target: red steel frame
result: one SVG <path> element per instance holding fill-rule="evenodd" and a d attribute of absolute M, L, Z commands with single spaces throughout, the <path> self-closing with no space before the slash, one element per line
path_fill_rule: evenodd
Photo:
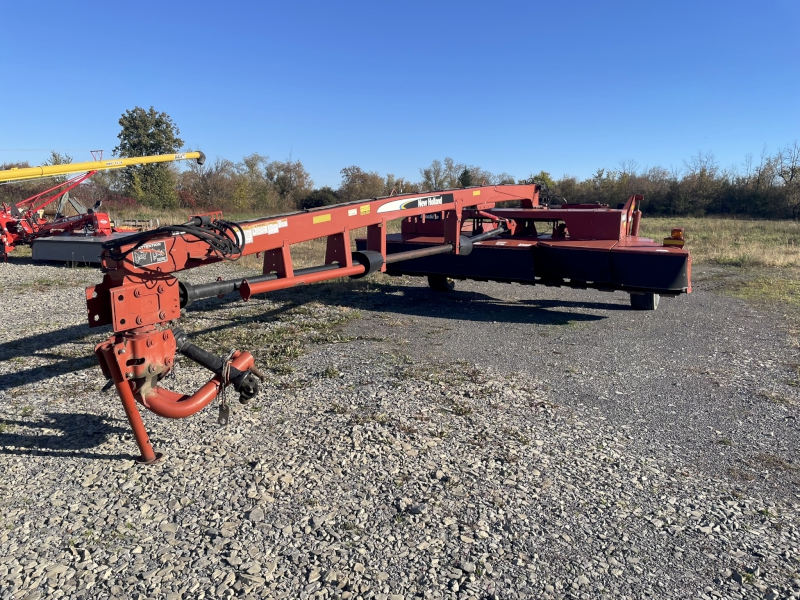
<path fill-rule="evenodd" d="M 604 215 L 591 214 L 578 206 L 556 209 L 541 208 L 536 184 L 478 187 L 385 197 L 240 222 L 244 238 L 243 255 L 263 254 L 263 274 L 276 274 L 271 280 L 243 280 L 237 290 L 245 301 L 253 295 L 319 281 L 363 275 L 377 266 L 354 260 L 351 248 L 351 231 L 366 227 L 366 248 L 382 257 L 381 271 L 386 271 L 387 222 L 403 218 L 424 227 L 425 215 L 437 214 L 438 243 L 452 244 L 452 254 L 460 254 L 467 222 L 480 217 L 489 229 L 503 222 L 512 234 L 519 216 L 548 213 L 555 220 L 569 218 L 570 227 L 603 229 L 616 241 L 638 233 L 638 217 L 633 196 L 623 210 L 610 210 Z M 118 260 L 106 251 L 103 260 L 105 274 L 102 283 L 86 289 L 89 326 L 113 325 L 114 334 L 96 347 L 96 354 L 106 376 L 114 381 L 137 442 L 143 463 L 157 460 L 138 411 L 137 403 L 166 418 L 188 417 L 208 405 L 229 381 L 219 372 L 191 396 L 160 388 L 158 382 L 173 369 L 177 338 L 168 325 L 181 317 L 180 285 L 174 273 L 218 262 L 222 259 L 189 235 L 166 235 L 151 239 L 140 249 L 154 253 L 153 257 L 137 265 L 131 254 Z M 327 237 L 325 265 L 338 267 L 309 273 L 295 271 L 292 263 L 291 244 Z M 242 372 L 253 368 L 253 357 L 247 352 L 235 352 L 231 365 Z M 522 208 L 493 211 L 498 203 L 518 201 Z M 118 250 L 124 252 L 134 246 L 122 241 Z"/>

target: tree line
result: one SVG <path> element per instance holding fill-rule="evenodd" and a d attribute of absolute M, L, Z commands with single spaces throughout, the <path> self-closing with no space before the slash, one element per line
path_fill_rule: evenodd
<path fill-rule="evenodd" d="M 101 200 L 112 208 L 133 209 L 140 207 L 196 211 L 220 209 L 230 214 L 269 214 L 395 194 L 460 188 L 473 185 L 518 183 L 518 179 L 505 172 L 495 174 L 475 165 L 457 162 L 448 157 L 419 169 L 419 179 L 411 180 L 353 166 L 342 168 L 339 187 L 317 187 L 300 159 L 274 160 L 255 152 L 236 162 L 222 157 L 198 166 L 195 162 L 149 165 L 99 173 L 73 193 L 87 205 Z M 524 178 L 543 184 L 551 201 L 616 205 L 632 194 L 644 195 L 643 210 L 650 215 L 722 215 L 780 219 L 800 217 L 800 146 L 796 142 L 769 154 L 765 149 L 757 160 L 748 155 L 739 169 L 722 169 L 711 153 L 699 153 L 683 162 L 682 168 L 641 167 L 634 161 L 624 161 L 614 168 L 599 168 L 591 177 L 583 179 L 566 175 L 557 180 L 543 169 Z M 116 156 L 130 157 L 179 152 L 184 144 L 177 127 L 166 113 L 136 107 L 120 117 L 119 145 L 113 149 Z M 51 180 L 0 185 L 0 202 L 18 201 L 54 184 Z M 73 158 L 53 151 L 48 164 L 71 162 Z M 0 169 L 29 166 L 25 163 L 6 163 Z"/>

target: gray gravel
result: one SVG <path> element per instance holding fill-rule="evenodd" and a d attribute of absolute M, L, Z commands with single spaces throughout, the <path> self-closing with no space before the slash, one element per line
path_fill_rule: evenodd
<path fill-rule="evenodd" d="M 250 350 L 273 369 L 266 390 L 247 407 L 236 404 L 229 427 L 217 427 L 214 407 L 180 422 L 143 415 L 154 444 L 166 458 L 145 468 L 132 462 L 135 445 L 115 395 L 106 391 L 91 349 L 109 333 L 86 328 L 83 286 L 99 280 L 97 271 L 16 263 L 0 264 L 3 321 L 0 344 L 0 598 L 530 598 L 800 598 L 800 479 L 797 437 L 799 350 L 791 320 L 714 292 L 715 271 L 701 272 L 697 291 L 688 297 L 663 300 L 655 314 L 629 311 L 624 294 L 463 282 L 452 295 L 433 295 L 419 280 L 382 278 L 290 290 L 244 303 L 200 302 L 181 321 L 199 341 L 221 352 L 233 345 Z M 184 361 L 169 386 L 186 391 L 196 388 L 208 375 Z M 235 267 L 221 266 L 187 274 L 198 282 L 231 275 Z"/>

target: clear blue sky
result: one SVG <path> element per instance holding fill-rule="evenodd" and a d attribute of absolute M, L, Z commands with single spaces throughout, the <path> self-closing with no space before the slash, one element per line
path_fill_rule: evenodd
<path fill-rule="evenodd" d="M 0 162 L 23 160 L 40 165 L 52 149 L 68 152 L 76 160 L 91 160 L 89 149 L 104 148 L 107 157 L 117 141 L 119 115 L 136 106 L 167 112 L 179 127 L 187 147 L 236 161 L 254 151 L 276 159 L 301 159 L 318 186 L 340 184 L 340 169 L 349 165 L 419 180 L 419 168 L 445 156 L 495 172 L 505 171 L 519 178 L 540 170 L 583 177 L 631 158 L 641 166 L 679 167 L 699 151 L 714 153 L 721 167 L 738 166 L 749 152 L 757 157 L 765 144 L 770 152 L 800 139 L 800 4 L 799 0 L 634 2 L 569 1 L 353 2 L 55 2 L 48 0 L 32 3 L 6 3 L 2 10 L 0 108 Z"/>

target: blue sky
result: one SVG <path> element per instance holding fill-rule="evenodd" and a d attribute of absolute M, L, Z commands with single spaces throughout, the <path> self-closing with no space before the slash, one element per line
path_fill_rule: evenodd
<path fill-rule="evenodd" d="M 340 169 L 353 165 L 418 181 L 420 168 L 445 157 L 522 178 L 540 170 L 588 178 L 598 167 L 613 168 L 624 160 L 676 169 L 697 152 L 713 152 L 722 167 L 740 166 L 748 152 L 757 158 L 765 144 L 770 153 L 800 138 L 800 4 L 797 0 L 658 2 L 466 2 L 204 2 L 69 3 L 44 0 L 35 4 L 15 3 L 4 6 L 0 46 L 4 75 L 0 89 L 0 162 L 23 160 L 39 165 L 53 149 L 69 153 L 76 160 L 92 160 L 88 150 L 103 148 L 107 157 L 117 141 L 119 115 L 137 105 L 169 113 L 189 148 L 236 161 L 255 151 L 279 160 L 300 159 L 318 186 L 340 184 Z"/>

